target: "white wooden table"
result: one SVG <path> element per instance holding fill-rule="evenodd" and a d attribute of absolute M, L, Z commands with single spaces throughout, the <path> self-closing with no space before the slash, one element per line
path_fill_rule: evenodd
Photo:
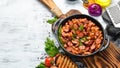
<path fill-rule="evenodd" d="M 41 60 L 37 58 L 40 57 L 41 57 L 44 52 L 45 54 L 44 47 L 44 42 L 46 39 L 46 37 L 50 36 L 51 39 L 55 39 L 54 38 L 51 31 L 51 25 L 46 22 L 49 19 L 51 19 L 52 15 L 50 11 L 43 5 L 37 0 L 0 0 L 0 68 L 35 68 L 40 62 Z M 75 2 L 69 2 L 66 0 L 54 0 L 54 1 L 63 12 L 64 13 L 65 13 L 71 9 L 76 9 L 80 10 L 83 14 L 88 14 L 87 10 L 86 9 L 82 7 L 82 2 L 79 0 L 78 0 Z M 94 17 L 99 20 L 104 27 L 106 26 L 100 15 L 100 17 Z M 114 0 L 115 3 L 118 0 Z"/>

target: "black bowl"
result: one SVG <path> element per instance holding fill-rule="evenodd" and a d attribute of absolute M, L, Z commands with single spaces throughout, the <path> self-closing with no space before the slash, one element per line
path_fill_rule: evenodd
<path fill-rule="evenodd" d="M 69 55 L 79 57 L 85 57 L 93 55 L 97 53 L 98 52 L 105 50 L 108 46 L 110 42 L 109 38 L 106 33 L 103 27 L 100 23 L 101 22 L 99 22 L 95 19 L 87 15 L 83 14 L 76 14 L 71 16 L 70 16 L 64 19 L 60 19 L 52 25 L 52 30 L 59 44 L 63 50 L 63 51 Z M 69 22 L 67 21 L 75 18 L 77 19 L 80 18 L 87 18 L 87 19 L 92 21 L 93 22 L 99 27 L 102 32 L 103 36 L 103 38 L 100 48 L 98 49 L 94 52 L 88 55 L 75 55 L 67 51 L 63 46 L 60 41 L 58 37 L 58 33 L 60 26 L 66 25 L 64 24 L 67 22 Z M 107 40 L 107 41 L 106 45 L 105 42 L 104 44 L 105 40 Z"/>

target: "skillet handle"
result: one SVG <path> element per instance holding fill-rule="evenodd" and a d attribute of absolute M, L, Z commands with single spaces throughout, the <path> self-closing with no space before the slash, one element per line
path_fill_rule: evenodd
<path fill-rule="evenodd" d="M 106 45 L 103 46 L 100 51 L 102 51 L 106 49 L 109 45 L 110 44 L 110 40 L 108 35 L 107 34 L 105 40 L 106 38 L 107 42 Z"/>
<path fill-rule="evenodd" d="M 54 2 L 53 0 L 39 0 L 48 7 L 51 11 L 52 12 L 58 17 L 60 17 L 63 13 L 62 12 Z"/>
<path fill-rule="evenodd" d="M 59 19 L 53 24 L 52 25 L 52 31 L 55 36 L 57 36 L 57 32 L 61 19 Z"/>

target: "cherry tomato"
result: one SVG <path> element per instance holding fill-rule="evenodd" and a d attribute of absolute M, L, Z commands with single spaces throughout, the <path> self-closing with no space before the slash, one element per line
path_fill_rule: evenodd
<path fill-rule="evenodd" d="M 52 66 L 54 63 L 54 58 L 50 57 L 47 57 L 45 60 L 45 65 L 48 67 Z"/>

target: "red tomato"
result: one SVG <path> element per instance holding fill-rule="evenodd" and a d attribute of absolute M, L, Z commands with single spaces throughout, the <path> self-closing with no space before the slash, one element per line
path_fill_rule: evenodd
<path fill-rule="evenodd" d="M 45 65 L 48 67 L 52 66 L 54 62 L 54 58 L 50 57 L 47 57 L 45 60 Z"/>

